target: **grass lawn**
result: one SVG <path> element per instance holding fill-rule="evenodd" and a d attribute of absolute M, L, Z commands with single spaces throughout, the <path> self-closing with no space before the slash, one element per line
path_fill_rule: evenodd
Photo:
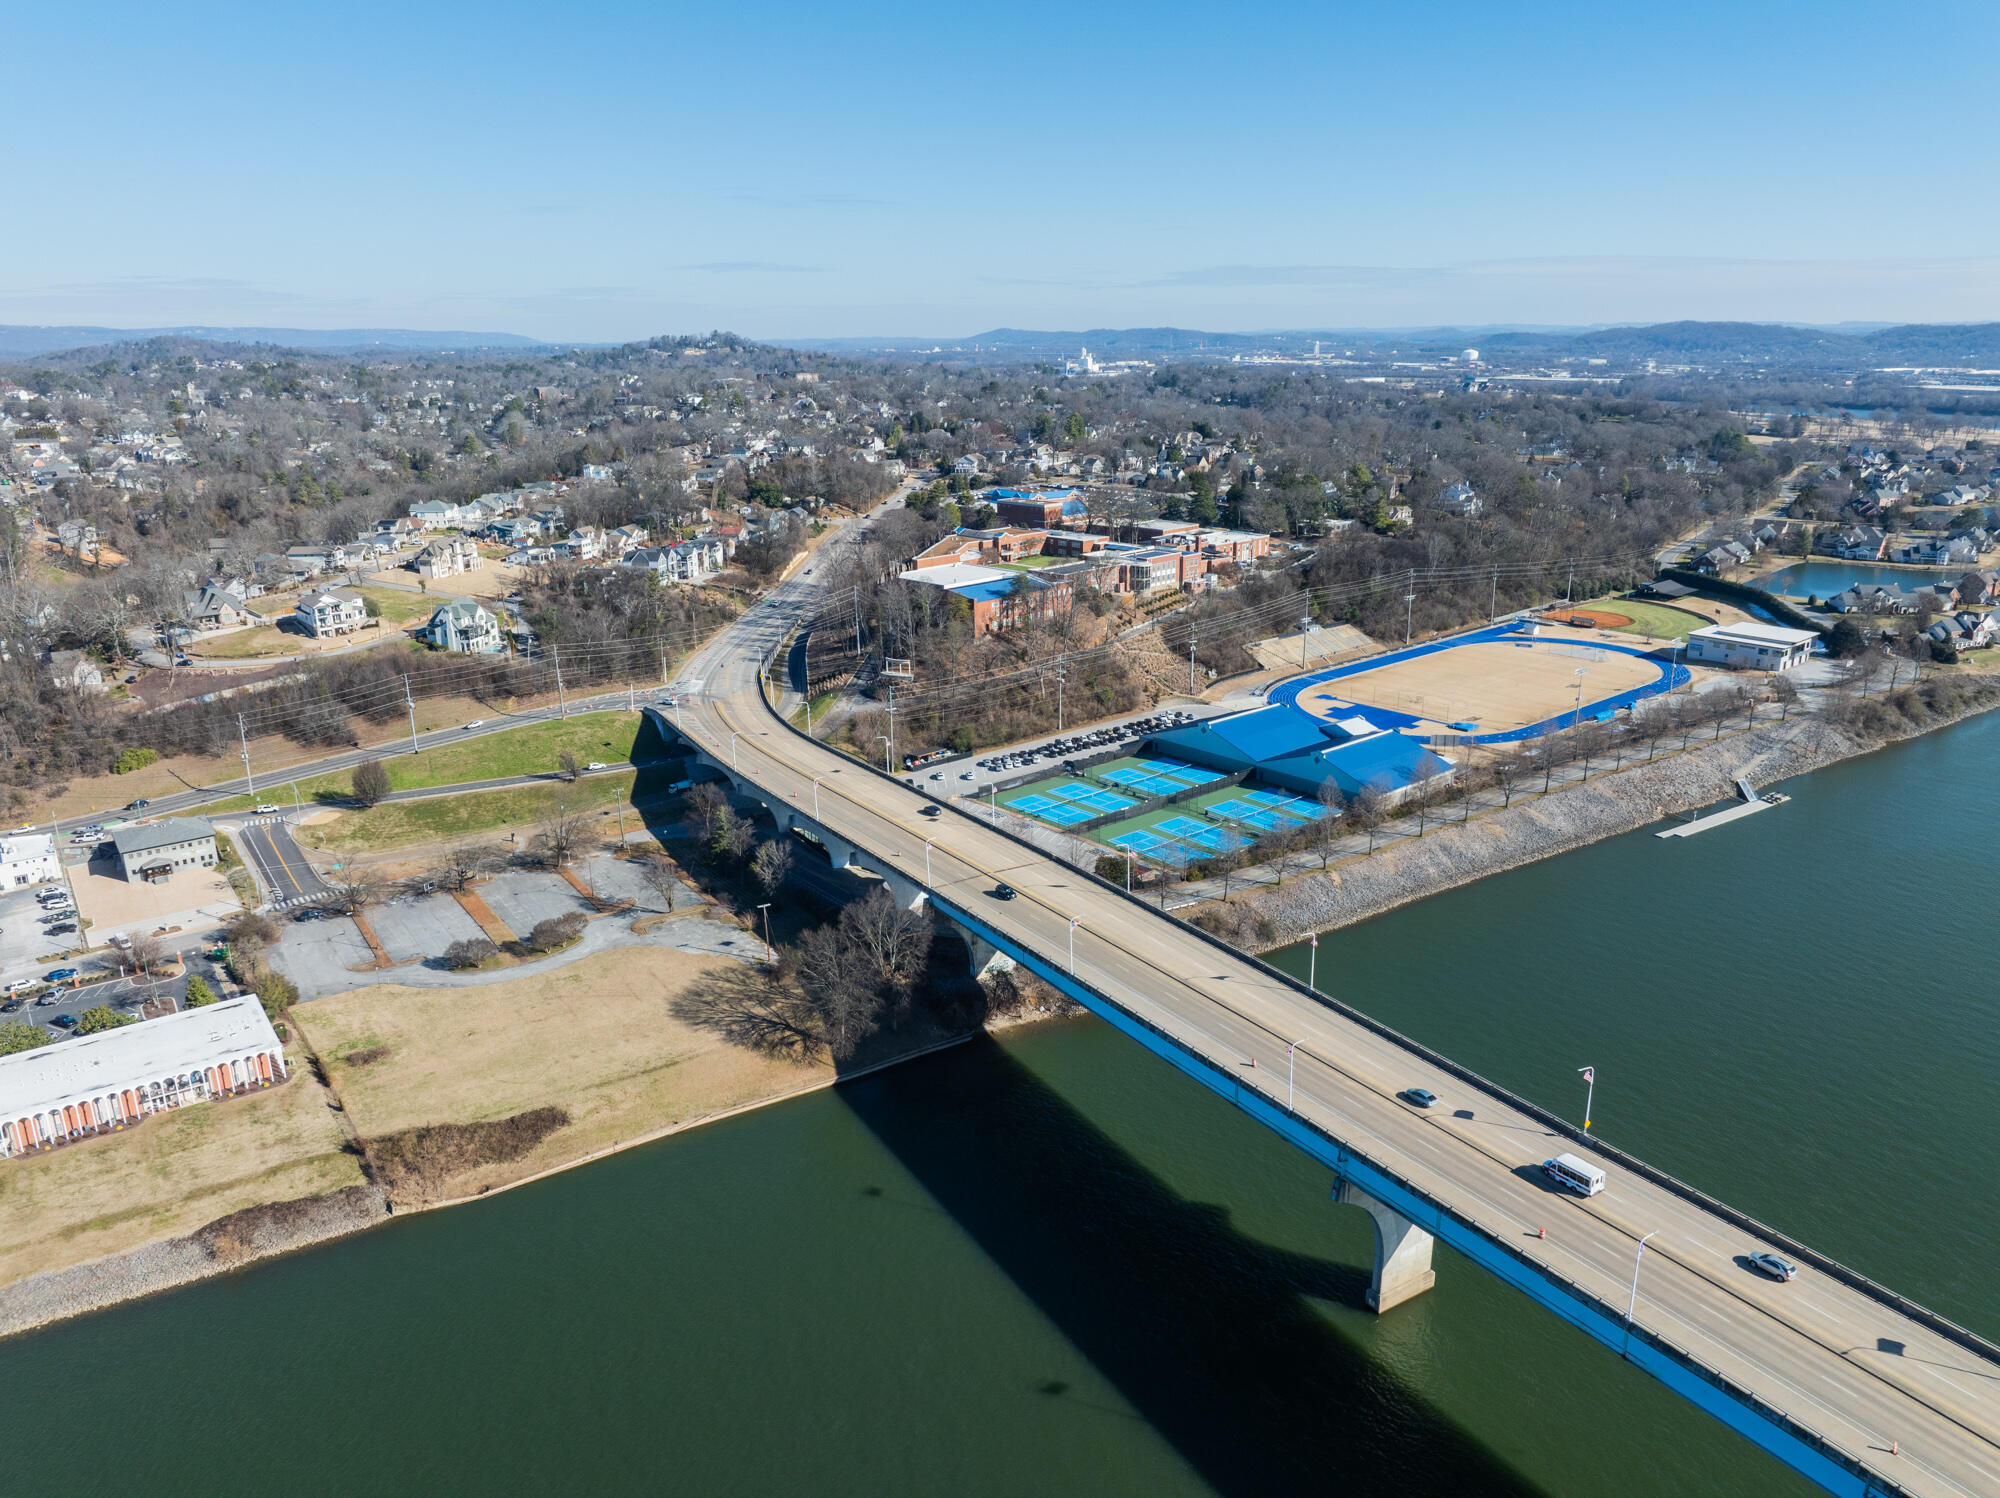
<path fill-rule="evenodd" d="M 443 599 L 394 588 L 363 585 L 349 589 L 379 607 L 380 618 L 385 626 L 398 626 L 429 617 Z"/>
<path fill-rule="evenodd" d="M 323 1193 L 362 1182 L 357 1160 L 341 1151 L 342 1137 L 320 1089 L 297 1069 L 303 1065 L 292 1052 L 293 1080 L 269 1091 L 153 1116 L 134 1127 L 8 1164 L 0 1173 L 0 1284 L 185 1233 L 243 1207 Z"/>
<path fill-rule="evenodd" d="M 1017 570 L 1035 570 L 1075 559 L 1053 555 L 1031 554 L 1019 558 L 1011 562 L 1002 562 L 991 564 L 999 568 Z"/>
<path fill-rule="evenodd" d="M 301 829 L 297 837 L 307 846 L 337 852 L 362 853 L 458 838 L 481 831 L 528 830 L 558 815 L 559 808 L 574 812 L 629 806 L 634 774 L 587 776 L 577 782 L 530 786 L 396 803 L 383 803 L 363 811 L 342 812 L 336 821 Z"/>
<path fill-rule="evenodd" d="M 568 748 L 580 762 L 602 761 L 609 764 L 630 758 L 642 715 L 617 711 L 580 714 L 567 720 L 546 721 L 424 749 L 420 754 L 393 756 L 385 760 L 392 790 L 415 789 L 557 771 L 560 753 Z M 346 800 L 351 792 L 351 770 L 302 780 L 297 787 L 302 799 Z M 254 803 L 250 797 L 239 797 L 204 808 L 204 815 L 246 810 Z M 290 783 L 272 778 L 270 800 L 290 803 Z"/>
<path fill-rule="evenodd" d="M 561 1106 L 573 1120 L 519 1161 L 477 1168 L 449 1185 L 452 1194 L 468 1194 L 559 1165 L 601 1148 L 731 1107 L 796 1091 L 831 1079 L 832 1066 L 770 1059 L 687 1025 L 672 1014 L 672 1002 L 689 984 L 714 974 L 730 978 L 743 971 L 733 960 L 628 946 L 597 954 L 560 970 L 497 984 L 448 989 L 371 985 L 294 1010 L 325 1063 L 351 1120 L 364 1136 L 374 1137 L 421 1124 L 494 1120 L 545 1105 Z M 358 1068 L 342 1057 L 384 1045 L 389 1054 Z"/>
<path fill-rule="evenodd" d="M 1684 639 L 1691 629 L 1703 627 L 1710 622 L 1706 618 L 1669 606 L 1648 601 L 1625 598 L 1608 598 L 1576 606 L 1626 615 L 1633 620 L 1632 624 L 1618 627 L 1615 632 L 1639 635 L 1665 641 Z"/>

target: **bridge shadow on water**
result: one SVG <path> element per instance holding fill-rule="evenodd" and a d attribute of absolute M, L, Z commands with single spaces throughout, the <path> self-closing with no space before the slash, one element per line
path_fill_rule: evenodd
<path fill-rule="evenodd" d="M 898 1067 L 837 1089 L 844 1103 L 1129 1403 L 1219 1493 L 1239 1498 L 1336 1490 L 1345 1495 L 1528 1494 L 1540 1491 L 1374 1362 L 1309 1304 L 1313 1298 L 1360 1305 L 1368 1284 L 1367 1272 L 1258 1243 L 1234 1230 L 1224 1209 L 1180 1197 L 1002 1047 L 983 1036 L 935 1063 Z M 1051 1381 L 1038 1389 L 1051 1400 L 1069 1397 L 1066 1385 Z"/>

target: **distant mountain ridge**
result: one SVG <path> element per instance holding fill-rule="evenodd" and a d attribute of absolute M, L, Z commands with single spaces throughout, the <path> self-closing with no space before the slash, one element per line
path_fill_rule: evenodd
<path fill-rule="evenodd" d="M 1614 363 L 1774 364 L 1802 368 L 1851 370 L 1905 365 L 2000 367 L 2000 323 L 1891 325 L 1858 321 L 1829 327 L 1782 323 L 1683 321 L 1644 325 L 1600 325 L 1566 328 L 1502 325 L 1397 329 L 1316 329 L 1226 333 L 1171 327 L 1047 331 L 998 328 L 966 337 L 799 340 L 773 340 L 789 346 L 850 354 L 952 352 L 958 357 L 981 354 L 1026 359 L 1075 356 L 1084 346 L 1099 358 L 1195 359 L 1252 352 L 1308 352 L 1316 341 L 1329 353 L 1353 349 L 1357 356 L 1438 356 L 1471 346 L 1511 361 L 1601 358 Z"/>
<path fill-rule="evenodd" d="M 133 329 L 80 326 L 0 325 L 0 357 L 22 357 L 162 338 L 183 338 L 242 345 L 266 345 L 325 353 L 381 351 L 414 352 L 448 352 L 487 349 L 524 349 L 549 347 L 545 341 L 509 333 L 391 329 L 311 329 L 190 325 Z"/>

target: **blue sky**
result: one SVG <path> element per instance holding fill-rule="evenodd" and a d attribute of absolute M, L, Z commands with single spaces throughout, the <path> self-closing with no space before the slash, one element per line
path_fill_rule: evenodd
<path fill-rule="evenodd" d="M 2000 200 L 1991 189 L 1996 124 L 1978 62 L 2000 42 L 2000 6 L 1989 4 L 1425 4 L 1103 5 L 571 4 L 114 4 L 15 8 L 8 52 L 39 61 L 11 134 L 15 210 L 0 260 L 0 322 L 451 327 L 598 341 L 724 326 L 752 336 L 966 335 L 991 327 L 1183 326 L 1234 329 L 1738 318 L 1795 321 L 2000 319 Z"/>

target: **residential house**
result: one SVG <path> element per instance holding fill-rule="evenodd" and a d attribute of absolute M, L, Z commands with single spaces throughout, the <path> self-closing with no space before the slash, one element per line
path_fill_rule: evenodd
<path fill-rule="evenodd" d="M 1926 535 L 1899 538 L 1889 543 L 1888 558 L 1895 562 L 1945 567 L 1969 565 L 1977 561 L 1978 551 L 1970 540 L 1959 536 Z"/>
<path fill-rule="evenodd" d="M 1750 561 L 1753 554 L 1749 548 L 1739 541 L 1726 541 L 1705 552 L 1694 561 L 1694 570 L 1711 575 L 1719 575 Z"/>
<path fill-rule="evenodd" d="M 1988 569 L 1967 571 L 1957 584 L 1960 602 L 1965 604 L 1990 607 L 2000 603 L 2000 572 Z"/>
<path fill-rule="evenodd" d="M 96 527 L 87 521 L 75 519 L 62 521 L 56 528 L 57 538 L 62 548 L 82 559 L 87 559 L 96 553 L 98 538 Z"/>
<path fill-rule="evenodd" d="M 606 532 L 606 554 L 622 558 L 649 544 L 649 532 L 646 527 L 636 524 L 631 524 Z"/>
<path fill-rule="evenodd" d="M 1948 646 L 1961 654 L 1991 644 L 1994 637 L 1994 625 L 1991 615 L 1968 610 L 1941 616 L 1924 631 L 1932 639 Z"/>
<path fill-rule="evenodd" d="M 476 545 L 470 538 L 456 536 L 439 538 L 419 552 L 411 565 L 421 577 L 429 579 L 448 578 L 481 569 L 483 562 Z"/>
<path fill-rule="evenodd" d="M 427 532 L 459 526 L 462 514 L 462 507 L 456 504 L 439 500 L 431 500 L 412 505 L 409 516 Z"/>
<path fill-rule="evenodd" d="M 590 561 L 599 559 L 604 553 L 604 533 L 600 528 L 593 526 L 582 526 L 570 530 L 565 537 L 554 545 L 553 550 L 558 559 L 577 561 Z"/>
<path fill-rule="evenodd" d="M 362 628 L 367 621 L 365 602 L 359 594 L 343 589 L 314 590 L 300 597 L 294 609 L 294 617 L 306 633 L 318 639 L 351 633 Z"/>
<path fill-rule="evenodd" d="M 238 597 L 213 583 L 209 583 L 196 590 L 190 590 L 184 596 L 183 614 L 186 622 L 201 630 L 210 630 L 239 627 L 249 622 L 250 616 Z"/>
<path fill-rule="evenodd" d="M 57 685 L 79 691 L 102 692 L 107 691 L 102 673 L 95 661 L 79 650 L 63 650 L 49 653 L 46 658 L 51 677 Z"/>
<path fill-rule="evenodd" d="M 282 560 L 285 571 L 297 579 L 314 577 L 333 569 L 337 564 L 334 560 L 340 548 L 323 545 L 296 545 L 286 549 Z"/>
<path fill-rule="evenodd" d="M 536 540 L 541 534 L 541 522 L 531 517 L 522 517 L 497 521 L 486 527 L 486 535 L 499 544 L 518 547 Z"/>
<path fill-rule="evenodd" d="M 440 604 L 418 636 L 438 648 L 464 653 L 500 653 L 506 648 L 497 618 L 473 599 L 459 599 Z"/>
<path fill-rule="evenodd" d="M 1848 525 L 1830 534 L 1818 544 L 1824 550 L 1836 557 L 1846 560 L 1874 561 L 1882 558 L 1888 537 L 1885 530 L 1876 526 Z"/>
<path fill-rule="evenodd" d="M 1464 518 L 1474 518 L 1480 513 L 1482 502 L 1469 482 L 1460 481 L 1447 486 L 1437 497 L 1433 503 L 1435 508 Z"/>

